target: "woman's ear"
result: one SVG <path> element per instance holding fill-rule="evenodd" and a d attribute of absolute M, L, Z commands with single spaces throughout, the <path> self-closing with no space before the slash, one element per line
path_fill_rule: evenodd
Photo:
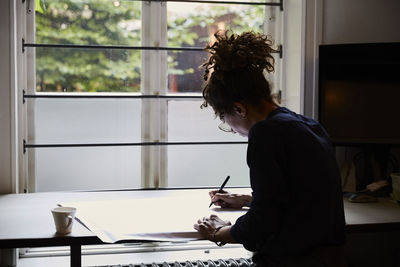
<path fill-rule="evenodd" d="M 239 102 L 234 102 L 234 110 L 235 114 L 239 115 L 240 117 L 245 118 L 247 117 L 247 110 L 246 106 Z"/>

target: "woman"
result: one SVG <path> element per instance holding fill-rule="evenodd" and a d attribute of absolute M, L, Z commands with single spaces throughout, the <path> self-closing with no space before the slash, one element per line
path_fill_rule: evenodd
<path fill-rule="evenodd" d="M 218 206 L 235 208 L 250 207 L 247 213 L 240 217 L 233 226 L 214 215 L 208 218 L 199 219 L 194 226 L 203 237 L 219 244 L 230 243 L 242 243 L 247 250 L 254 251 L 253 261 L 258 266 L 340 266 L 341 246 L 345 242 L 343 206 L 339 173 L 329 138 L 326 132 L 316 121 L 279 106 L 273 100 L 269 84 L 263 72 L 273 72 L 274 68 L 272 41 L 266 36 L 252 32 L 246 32 L 240 35 L 219 32 L 215 34 L 216 42 L 204 49 L 211 54 L 208 61 L 203 64 L 205 68 L 203 96 L 205 100 L 202 107 L 211 106 L 216 114 L 230 131 L 248 137 L 247 162 L 250 172 L 251 196 L 210 191 L 211 201 Z"/>

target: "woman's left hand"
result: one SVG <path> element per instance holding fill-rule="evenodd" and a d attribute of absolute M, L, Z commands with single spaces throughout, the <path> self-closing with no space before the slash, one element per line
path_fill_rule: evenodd
<path fill-rule="evenodd" d="M 216 230 L 221 228 L 222 227 L 231 225 L 230 221 L 225 221 L 221 219 L 216 215 L 211 215 L 209 218 L 205 217 L 202 218 L 197 221 L 197 224 L 194 224 L 194 227 L 204 238 L 215 242 L 214 237 L 215 232 L 216 234 Z"/>

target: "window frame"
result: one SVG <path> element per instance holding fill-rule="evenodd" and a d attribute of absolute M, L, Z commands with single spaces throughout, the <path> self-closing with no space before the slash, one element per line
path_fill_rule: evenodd
<path fill-rule="evenodd" d="M 167 46 L 167 2 L 149 1 L 142 1 L 142 46 Z M 168 187 L 168 155 L 168 146 L 156 146 L 142 146 L 141 174 L 141 188 L 153 188 Z M 167 111 L 168 99 L 158 98 L 154 99 L 142 99 L 142 142 L 164 142 L 168 141 L 167 120 Z M 145 95 L 166 95 L 167 79 L 161 79 L 167 75 L 167 51 L 159 51 L 155 52 L 142 50 L 142 66 L 143 72 L 141 82 L 141 93 Z M 17 7 L 20 24 L 25 25 L 19 28 L 17 39 L 30 43 L 34 43 L 35 16 L 34 7 L 34 1 L 21 2 L 17 1 Z M 18 74 L 18 80 L 23 82 L 17 87 L 25 89 L 27 95 L 35 95 L 35 49 L 25 49 L 19 59 L 23 68 Z M 35 163 L 35 153 L 27 153 L 22 157 L 20 187 L 20 191 L 27 192 L 36 192 Z M 22 125 L 21 138 L 18 140 L 34 140 L 34 114 L 35 106 L 34 101 L 28 102 L 20 108 L 19 118 Z M 273 23 L 268 27 L 264 27 L 264 32 L 277 33 L 275 43 L 281 44 L 281 37 L 278 33 L 282 30 L 281 23 L 283 16 L 277 15 L 283 13 L 274 11 L 278 9 L 273 6 L 265 6 L 264 21 L 269 16 L 268 20 Z M 277 88 L 281 88 L 282 78 L 276 75 L 270 77 Z M 21 100 L 25 101 L 25 93 L 19 92 Z M 277 59 L 277 69 L 282 69 L 282 64 Z M 18 47 L 23 47 L 23 43 L 19 43 Z M 160 79 L 148 79 L 155 76 Z M 201 94 L 192 94 L 197 98 Z M 26 5 L 26 12 L 20 12 L 25 9 Z M 275 0 L 271 2 L 280 2 Z"/>

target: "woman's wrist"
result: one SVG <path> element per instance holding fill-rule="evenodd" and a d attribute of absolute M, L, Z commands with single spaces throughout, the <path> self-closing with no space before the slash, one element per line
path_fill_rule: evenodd
<path fill-rule="evenodd" d="M 226 244 L 226 243 L 219 241 L 218 242 L 217 234 L 223 227 L 227 227 L 225 226 L 221 226 L 217 227 L 214 231 L 212 238 L 212 241 L 216 243 L 218 246 L 222 246 Z"/>
<path fill-rule="evenodd" d="M 250 195 L 242 195 L 242 202 L 244 207 L 250 207 L 252 200 L 252 196 Z"/>
<path fill-rule="evenodd" d="M 222 246 L 227 243 L 236 243 L 235 239 L 234 241 L 230 233 L 231 225 L 223 225 L 225 226 L 218 227 L 212 236 L 212 237 L 211 241 L 215 242 L 218 246 Z"/>

